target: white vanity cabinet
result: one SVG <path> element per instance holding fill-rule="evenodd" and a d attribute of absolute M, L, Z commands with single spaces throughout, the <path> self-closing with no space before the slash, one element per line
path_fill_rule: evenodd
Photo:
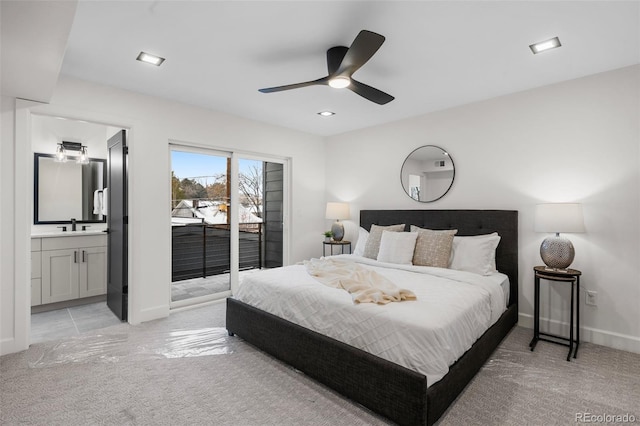
<path fill-rule="evenodd" d="M 41 277 L 40 304 L 46 304 L 105 294 L 107 287 L 107 237 L 103 234 L 90 234 L 75 236 L 59 236 L 48 238 L 40 238 Z M 32 274 L 32 305 L 35 300 L 33 296 L 34 288 Z M 32 251 L 32 265 L 36 258 Z"/>
<path fill-rule="evenodd" d="M 41 278 L 41 239 L 39 238 L 32 238 L 31 243 L 31 306 L 41 305 L 41 287 L 42 289 Z"/>

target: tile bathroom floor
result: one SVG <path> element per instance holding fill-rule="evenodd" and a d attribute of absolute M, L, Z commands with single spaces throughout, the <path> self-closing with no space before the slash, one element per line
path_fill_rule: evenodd
<path fill-rule="evenodd" d="M 105 301 L 33 314 L 31 314 L 31 343 L 37 343 L 69 337 L 122 323 L 108 308 Z M 219 293 L 230 289 L 229 274 L 221 274 L 202 278 L 197 278 L 189 280 L 179 281 L 172 283 L 172 301 L 178 301 L 196 297 Z M 257 268 L 240 272 L 240 277 L 258 271 Z"/>
<path fill-rule="evenodd" d="M 120 319 L 113 314 L 107 306 L 106 302 L 101 302 L 38 313 L 31 314 L 31 344 L 36 343 L 74 336 L 86 332 L 100 329 L 121 323 Z"/>

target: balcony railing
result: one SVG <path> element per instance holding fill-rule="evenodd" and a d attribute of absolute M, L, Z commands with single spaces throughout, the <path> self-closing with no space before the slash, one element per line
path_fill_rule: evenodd
<path fill-rule="evenodd" d="M 205 224 L 172 225 L 172 282 L 189 279 L 226 273 L 230 272 L 230 225 L 220 224 L 213 225 Z M 240 223 L 239 250 L 239 264 L 240 270 L 262 268 L 262 238 L 263 228 L 262 223 Z"/>

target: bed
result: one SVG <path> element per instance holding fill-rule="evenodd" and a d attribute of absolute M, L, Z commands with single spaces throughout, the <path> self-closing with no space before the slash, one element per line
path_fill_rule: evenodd
<path fill-rule="evenodd" d="M 458 236 L 482 235 L 497 232 L 501 238 L 497 248 L 495 261 L 497 269 L 509 277 L 509 286 L 507 307 L 496 322 L 448 369 L 448 373 L 434 384 L 430 383 L 425 374 L 395 363 L 306 328 L 233 298 L 227 300 L 227 328 L 230 335 L 236 334 L 250 343 L 335 390 L 346 397 L 399 424 L 430 425 L 437 421 L 477 372 L 517 321 L 518 279 L 518 216 L 516 211 L 494 210 L 363 210 L 360 214 L 360 225 L 367 230 L 373 225 L 389 225 L 404 223 L 408 231 L 411 225 L 431 229 L 458 229 Z"/>

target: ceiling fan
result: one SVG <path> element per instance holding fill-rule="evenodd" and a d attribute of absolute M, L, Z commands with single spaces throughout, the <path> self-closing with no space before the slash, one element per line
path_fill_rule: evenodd
<path fill-rule="evenodd" d="M 385 36 L 366 30 L 362 30 L 356 37 L 350 47 L 338 46 L 330 48 L 327 52 L 327 58 L 328 76 L 315 80 L 300 83 L 281 86 L 259 89 L 263 93 L 270 93 L 300 88 L 315 85 L 328 85 L 334 88 L 346 88 L 363 97 L 375 103 L 383 105 L 393 100 L 393 96 L 353 79 L 352 75 L 359 69 L 372 57 L 385 41 Z"/>

